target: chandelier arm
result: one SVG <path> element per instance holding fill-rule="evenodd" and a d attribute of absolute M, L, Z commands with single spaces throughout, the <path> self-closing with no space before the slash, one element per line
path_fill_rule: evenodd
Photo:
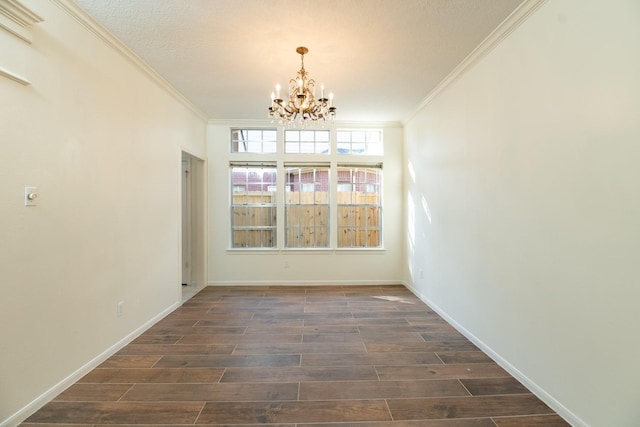
<path fill-rule="evenodd" d="M 297 110 L 294 105 L 291 105 L 291 100 L 288 104 L 283 107 L 284 111 L 288 114 L 286 115 L 291 115 L 295 113 Z"/>

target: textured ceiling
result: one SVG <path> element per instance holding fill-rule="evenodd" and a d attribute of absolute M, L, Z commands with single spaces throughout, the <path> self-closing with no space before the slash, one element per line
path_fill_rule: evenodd
<path fill-rule="evenodd" d="M 76 2 L 168 81 L 210 119 L 265 119 L 271 93 L 277 82 L 284 87 L 300 68 L 300 57 L 294 50 L 299 46 L 309 47 L 309 53 L 305 57 L 305 67 L 311 77 L 335 93 L 338 120 L 359 121 L 401 121 L 409 116 L 433 89 L 520 4 L 522 0 L 168 0 L 76 0 Z"/>

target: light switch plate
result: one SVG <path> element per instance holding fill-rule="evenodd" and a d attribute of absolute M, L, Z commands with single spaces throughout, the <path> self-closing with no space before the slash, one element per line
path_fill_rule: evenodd
<path fill-rule="evenodd" d="M 26 206 L 36 206 L 37 204 L 37 199 L 38 195 L 36 187 L 25 187 L 24 197 L 25 205 Z"/>

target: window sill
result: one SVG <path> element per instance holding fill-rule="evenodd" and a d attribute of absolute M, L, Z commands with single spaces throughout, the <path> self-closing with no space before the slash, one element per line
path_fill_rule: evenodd
<path fill-rule="evenodd" d="M 245 254 L 243 255 L 252 254 L 250 255 L 263 254 L 274 255 L 283 253 L 297 255 L 312 255 L 316 254 L 320 255 L 335 254 L 382 254 L 386 252 L 386 248 L 307 248 L 309 249 L 301 248 L 230 248 L 225 251 L 229 254 L 234 255 Z"/>
<path fill-rule="evenodd" d="M 379 254 L 387 252 L 385 248 L 380 247 L 378 248 L 339 248 L 335 249 L 336 253 L 346 253 L 352 254 L 375 253 Z"/>
<path fill-rule="evenodd" d="M 279 250 L 276 248 L 229 248 L 225 251 L 229 254 L 264 254 L 275 255 L 279 253 Z"/>
<path fill-rule="evenodd" d="M 284 248 L 280 250 L 282 253 L 291 254 L 302 254 L 306 255 L 313 254 L 320 254 L 325 255 L 334 253 L 334 248 Z"/>

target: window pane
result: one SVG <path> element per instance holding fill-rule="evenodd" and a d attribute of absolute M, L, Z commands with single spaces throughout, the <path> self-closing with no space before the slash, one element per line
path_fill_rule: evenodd
<path fill-rule="evenodd" d="M 300 141 L 300 131 L 294 130 L 289 130 L 285 131 L 285 140 L 288 141 L 294 142 Z"/>
<path fill-rule="evenodd" d="M 231 133 L 231 152 L 238 153 L 276 153 L 276 147 L 277 131 L 272 129 L 233 129 Z"/>
<path fill-rule="evenodd" d="M 351 141 L 351 132 L 349 131 L 338 130 L 337 133 L 337 142 L 350 143 Z"/>
<path fill-rule="evenodd" d="M 382 130 L 337 130 L 337 150 L 339 154 L 355 154 L 378 155 L 383 155 Z"/>
<path fill-rule="evenodd" d="M 315 151 L 316 153 L 321 154 L 329 153 L 330 147 L 330 146 L 329 142 L 316 142 L 315 147 Z"/>
<path fill-rule="evenodd" d="M 231 246 L 235 248 L 245 247 L 250 248 L 268 248 L 276 246 L 276 225 L 277 221 L 276 206 L 276 167 L 255 166 L 239 167 L 231 166 L 231 175 L 232 204 L 231 209 Z"/>
<path fill-rule="evenodd" d="M 330 133 L 327 131 L 321 131 L 323 132 L 318 132 L 315 134 L 315 138 L 316 142 L 327 142 L 328 144 L 330 137 L 329 139 Z"/>
<path fill-rule="evenodd" d="M 339 193 L 350 193 L 352 190 L 352 184 L 350 183 L 338 183 L 338 187 L 337 188 Z"/>
<path fill-rule="evenodd" d="M 328 154 L 330 146 L 329 142 L 330 134 L 328 130 L 305 130 L 301 131 L 295 130 L 287 130 L 285 133 L 285 153 L 290 154 L 302 153 L 309 154 Z"/>
<path fill-rule="evenodd" d="M 362 143 L 366 142 L 365 133 L 364 131 L 352 131 L 352 142 L 362 142 Z"/>
<path fill-rule="evenodd" d="M 351 154 L 351 144 L 349 143 L 344 143 L 338 142 L 337 145 L 337 152 L 340 154 Z"/>
<path fill-rule="evenodd" d="M 276 151 L 276 141 L 264 141 L 263 148 L 264 151 L 262 152 L 269 153 L 275 153 Z"/>
<path fill-rule="evenodd" d="M 363 142 L 353 142 L 351 148 L 353 154 L 365 154 L 366 152 L 366 144 Z"/>
<path fill-rule="evenodd" d="M 291 248 L 329 247 L 329 167 L 322 167 L 286 166 L 285 186 L 292 189 L 285 194 L 285 246 Z"/>
<path fill-rule="evenodd" d="M 303 153 L 313 153 L 315 148 L 314 143 L 310 143 L 304 142 L 300 144 L 300 152 Z"/>
<path fill-rule="evenodd" d="M 301 131 L 300 134 L 300 140 L 306 142 L 314 142 L 315 140 L 315 132 L 313 131 Z"/>
<path fill-rule="evenodd" d="M 329 224 L 329 206 L 327 205 L 323 205 L 321 206 L 317 206 L 316 205 L 314 215 L 315 213 L 315 223 L 320 226 L 328 226 Z"/>
<path fill-rule="evenodd" d="M 285 152 L 288 153 L 299 153 L 300 151 L 300 144 L 297 142 L 286 142 L 285 145 Z"/>
<path fill-rule="evenodd" d="M 382 169 L 369 167 L 360 168 L 354 167 L 342 167 L 338 166 L 338 203 L 338 247 L 381 247 L 381 184 Z"/>

